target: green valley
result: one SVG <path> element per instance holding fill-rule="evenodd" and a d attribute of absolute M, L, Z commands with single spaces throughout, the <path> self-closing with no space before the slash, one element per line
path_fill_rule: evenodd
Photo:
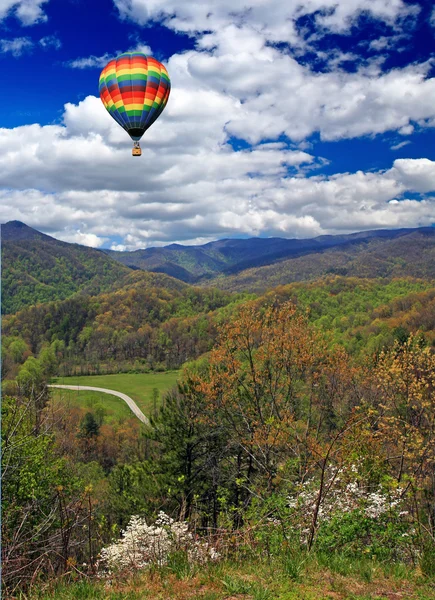
<path fill-rule="evenodd" d="M 176 386 L 179 375 L 179 371 L 166 371 L 162 372 L 138 373 L 125 373 L 91 376 L 82 376 L 53 378 L 52 384 L 101 387 L 125 393 L 134 400 L 145 415 L 152 415 L 153 411 L 160 407 L 162 398 L 170 389 Z M 59 390 L 52 395 L 65 398 L 71 404 L 75 404 L 89 408 L 98 403 L 112 412 L 121 416 L 132 415 L 121 399 L 103 394 L 98 395 L 96 392 Z"/>
<path fill-rule="evenodd" d="M 400 597 L 432 598 L 435 573 L 434 513 L 435 417 L 435 289 L 432 233 L 420 230 L 349 237 L 309 241 L 299 247 L 272 239 L 262 260 L 257 241 L 229 244 L 228 239 L 208 246 L 210 285 L 194 286 L 166 273 L 132 269 L 99 252 L 53 241 L 15 224 L 4 249 L 7 308 L 2 324 L 2 404 L 3 584 L 6 597 L 35 599 L 117 598 L 290 600 L 294 598 L 356 600 Z M 202 278 L 209 267 L 201 253 L 171 247 L 155 253 L 179 267 Z M 121 398 L 93 391 L 55 389 L 51 385 L 96 386 L 130 395 L 152 424 L 145 427 Z M 255 266 L 234 273 L 250 259 Z"/>

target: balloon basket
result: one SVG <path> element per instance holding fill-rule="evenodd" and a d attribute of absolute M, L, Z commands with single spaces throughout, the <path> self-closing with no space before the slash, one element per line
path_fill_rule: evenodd
<path fill-rule="evenodd" d="M 132 150 L 132 156 L 141 156 L 142 152 L 141 153 L 141 148 L 138 146 L 134 146 Z"/>

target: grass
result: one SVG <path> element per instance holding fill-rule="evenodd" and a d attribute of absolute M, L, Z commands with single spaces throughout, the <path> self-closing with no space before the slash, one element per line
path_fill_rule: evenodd
<path fill-rule="evenodd" d="M 158 390 L 157 404 L 160 404 L 163 394 L 170 389 L 175 386 L 179 375 L 179 371 L 167 371 L 169 372 L 129 374 L 117 374 L 54 378 L 53 383 L 64 385 L 72 385 L 101 387 L 125 393 L 133 399 L 145 415 L 151 415 L 154 409 L 153 390 Z M 63 397 L 82 406 L 88 407 L 93 403 L 100 403 L 117 418 L 132 414 L 122 399 L 110 395 L 84 391 L 73 392 L 68 395 L 64 394 L 65 390 L 62 390 Z"/>
<path fill-rule="evenodd" d="M 52 389 L 52 395 L 55 399 L 60 400 L 70 406 L 78 406 L 94 412 L 100 407 L 104 409 L 105 419 L 108 423 L 114 420 L 119 421 L 130 418 L 134 415 L 125 402 L 119 398 L 108 394 L 90 391 L 80 391 L 70 390 Z"/>
<path fill-rule="evenodd" d="M 355 565 L 351 574 L 342 575 L 320 564 L 316 557 L 312 556 L 304 564 L 300 580 L 294 581 L 288 576 L 281 557 L 269 560 L 261 559 L 240 562 L 228 561 L 188 569 L 179 556 L 171 565 L 142 572 L 130 577 L 118 577 L 105 581 L 83 581 L 51 586 L 45 590 L 35 589 L 20 600 L 152 600 L 345 600 L 435 600 L 434 580 L 423 576 L 415 570 L 404 570 L 405 578 L 394 577 L 382 563 L 371 563 L 372 576 L 367 578 L 360 565 Z"/>

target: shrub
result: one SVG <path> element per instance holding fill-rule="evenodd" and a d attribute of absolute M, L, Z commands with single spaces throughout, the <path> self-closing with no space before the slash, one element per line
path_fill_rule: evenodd
<path fill-rule="evenodd" d="M 171 555 L 181 551 L 185 552 L 189 563 L 204 563 L 217 560 L 219 555 L 215 548 L 205 541 L 201 540 L 189 531 L 187 522 L 175 521 L 164 513 L 160 512 L 154 525 L 148 525 L 143 517 L 133 516 L 126 528 L 121 535 L 121 539 L 107 547 L 102 549 L 98 566 L 100 573 L 111 573 L 115 571 L 132 571 L 152 565 L 162 566 L 167 565 Z"/>

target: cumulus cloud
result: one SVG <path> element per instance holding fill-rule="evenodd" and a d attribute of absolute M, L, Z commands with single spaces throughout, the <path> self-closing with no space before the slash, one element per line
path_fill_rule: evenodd
<path fill-rule="evenodd" d="M 255 0 L 248 10 L 241 0 L 194 0 L 183 3 L 173 0 L 114 0 L 121 16 L 144 24 L 156 20 L 177 31 L 183 31 L 195 38 L 196 48 L 170 56 L 167 65 L 173 86 L 167 109 L 143 138 L 143 158 L 131 159 L 128 135 L 110 118 L 99 99 L 91 95 L 77 104 L 66 103 L 61 124 L 42 127 L 36 124 L 0 132 L 0 220 L 18 219 L 67 241 L 131 249 L 174 242 L 201 243 L 218 238 L 242 235 L 267 235 L 300 237 L 377 228 L 428 225 L 435 222 L 435 198 L 429 194 L 434 190 L 435 162 L 427 159 L 398 159 L 386 170 L 318 175 L 326 160 L 316 155 L 311 136 L 317 132 L 322 140 L 341 140 L 393 131 L 410 136 L 416 123 L 421 128 L 435 122 L 435 79 L 430 77 L 431 62 L 383 71 L 382 60 L 361 62 L 357 55 L 332 49 L 325 57 L 325 70 L 316 72 L 298 60 L 294 50 L 313 43 L 313 34 L 301 31 L 299 18 L 311 14 L 318 37 L 331 32 L 348 35 L 363 12 L 389 25 L 398 39 L 401 21 L 418 10 L 410 3 L 399 0 L 314 0 L 300 1 Z M 74 68 L 102 67 L 112 56 L 78 58 L 68 65 Z M 348 61 L 356 63 L 351 73 L 341 67 Z M 391 40 L 381 40 L 385 49 Z M 405 141 L 392 148 L 404 147 Z"/>
<path fill-rule="evenodd" d="M 424 158 L 411 160 L 409 159 L 399 159 L 395 160 L 393 170 L 397 172 L 398 176 L 405 186 L 407 190 L 413 190 L 420 193 L 435 192 L 435 176 L 434 161 Z"/>
<path fill-rule="evenodd" d="M 435 94 L 435 78 L 427 78 L 431 64 L 417 64 L 383 73 L 379 68 L 376 72 L 362 68 L 352 73 L 341 71 L 314 73 L 306 66 L 300 64 L 292 57 L 262 43 L 261 36 L 251 31 L 244 38 L 234 25 L 204 38 L 202 45 L 213 45 L 213 52 L 192 51 L 171 57 L 167 64 L 176 89 L 187 89 L 194 103 L 196 93 L 213 91 L 220 96 L 232 99 L 237 109 L 228 114 L 226 129 L 230 134 L 255 143 L 264 138 L 273 138 L 284 134 L 294 140 L 302 140 L 318 130 L 323 140 L 332 140 L 376 134 L 400 129 L 403 134 L 412 130 L 411 122 L 434 117 L 435 107 L 432 99 Z"/>
<path fill-rule="evenodd" d="M 346 33 L 363 13 L 392 25 L 401 19 L 418 11 L 418 6 L 406 3 L 402 0 L 347 0 L 341 3 L 334 0 L 308 0 L 302 4 L 299 0 L 257 0 L 249 5 L 243 0 L 193 0 L 181 3 L 175 0 L 113 0 L 122 18 L 127 18 L 144 25 L 153 20 L 163 21 L 167 27 L 191 34 L 209 31 L 216 31 L 232 23 L 240 25 L 248 23 L 256 30 L 262 32 L 271 42 L 298 42 L 297 20 L 310 14 L 316 23 L 318 31 L 331 31 L 337 33 Z"/>
<path fill-rule="evenodd" d="M 427 194 L 435 188 L 435 162 L 427 159 L 397 159 L 387 171 L 305 176 L 304 169 L 307 165 L 314 168 L 320 161 L 314 155 L 283 142 L 261 143 L 237 152 L 222 132 L 225 119 L 222 108 L 237 110 L 239 103 L 215 93 L 193 107 L 182 95 L 175 100 L 172 112 L 168 110 L 144 137 L 142 159 L 132 159 L 127 136 L 106 113 L 98 98 L 88 97 L 77 105 L 67 104 L 62 125 L 41 126 L 35 125 L 0 131 L 0 220 L 18 219 L 62 239 L 99 247 L 116 234 L 118 241 L 113 246 L 133 249 L 172 242 L 199 243 L 223 237 L 243 235 L 270 235 L 288 237 L 302 237 L 375 228 L 428 225 L 435 221 L 435 199 Z M 414 198 L 415 192 L 423 194 L 420 202 Z"/>
<path fill-rule="evenodd" d="M 257 0 L 248 7 L 242 0 L 194 0 L 182 3 L 172 0 L 113 0 L 120 15 L 144 25 L 152 21 L 162 21 L 168 28 L 187 33 L 196 39 L 196 49 L 170 58 L 168 68 L 176 88 L 186 90 L 195 104 L 195 93 L 212 90 L 218 94 L 233 99 L 238 108 L 227 117 L 226 132 L 254 144 L 265 138 L 275 138 L 284 135 L 299 142 L 317 131 L 323 140 L 332 140 L 379 134 L 392 130 L 412 131 L 412 122 L 427 123 L 434 117 L 435 78 L 428 78 L 432 63 L 414 64 L 402 69 L 382 70 L 383 56 L 364 61 L 355 53 L 344 53 L 332 46 L 330 50 L 318 52 L 325 64 L 324 72 L 315 72 L 295 59 L 295 49 L 312 42 L 312 38 L 332 33 L 349 34 L 363 13 L 390 26 L 391 33 L 372 43 L 380 49 L 393 46 L 409 35 L 410 24 L 400 30 L 405 19 L 417 15 L 419 5 L 399 0 L 349 0 L 343 3 L 332 0 L 312 0 L 302 3 L 297 0 Z M 315 34 L 305 35 L 298 20 L 309 14 L 315 25 Z M 352 62 L 355 68 L 350 73 L 341 67 Z"/>
<path fill-rule="evenodd" d="M 0 0 L 0 22 L 10 15 L 14 15 L 24 26 L 30 26 L 42 21 L 46 21 L 47 18 L 43 11 L 43 5 L 49 1 L 47 0 Z"/>

